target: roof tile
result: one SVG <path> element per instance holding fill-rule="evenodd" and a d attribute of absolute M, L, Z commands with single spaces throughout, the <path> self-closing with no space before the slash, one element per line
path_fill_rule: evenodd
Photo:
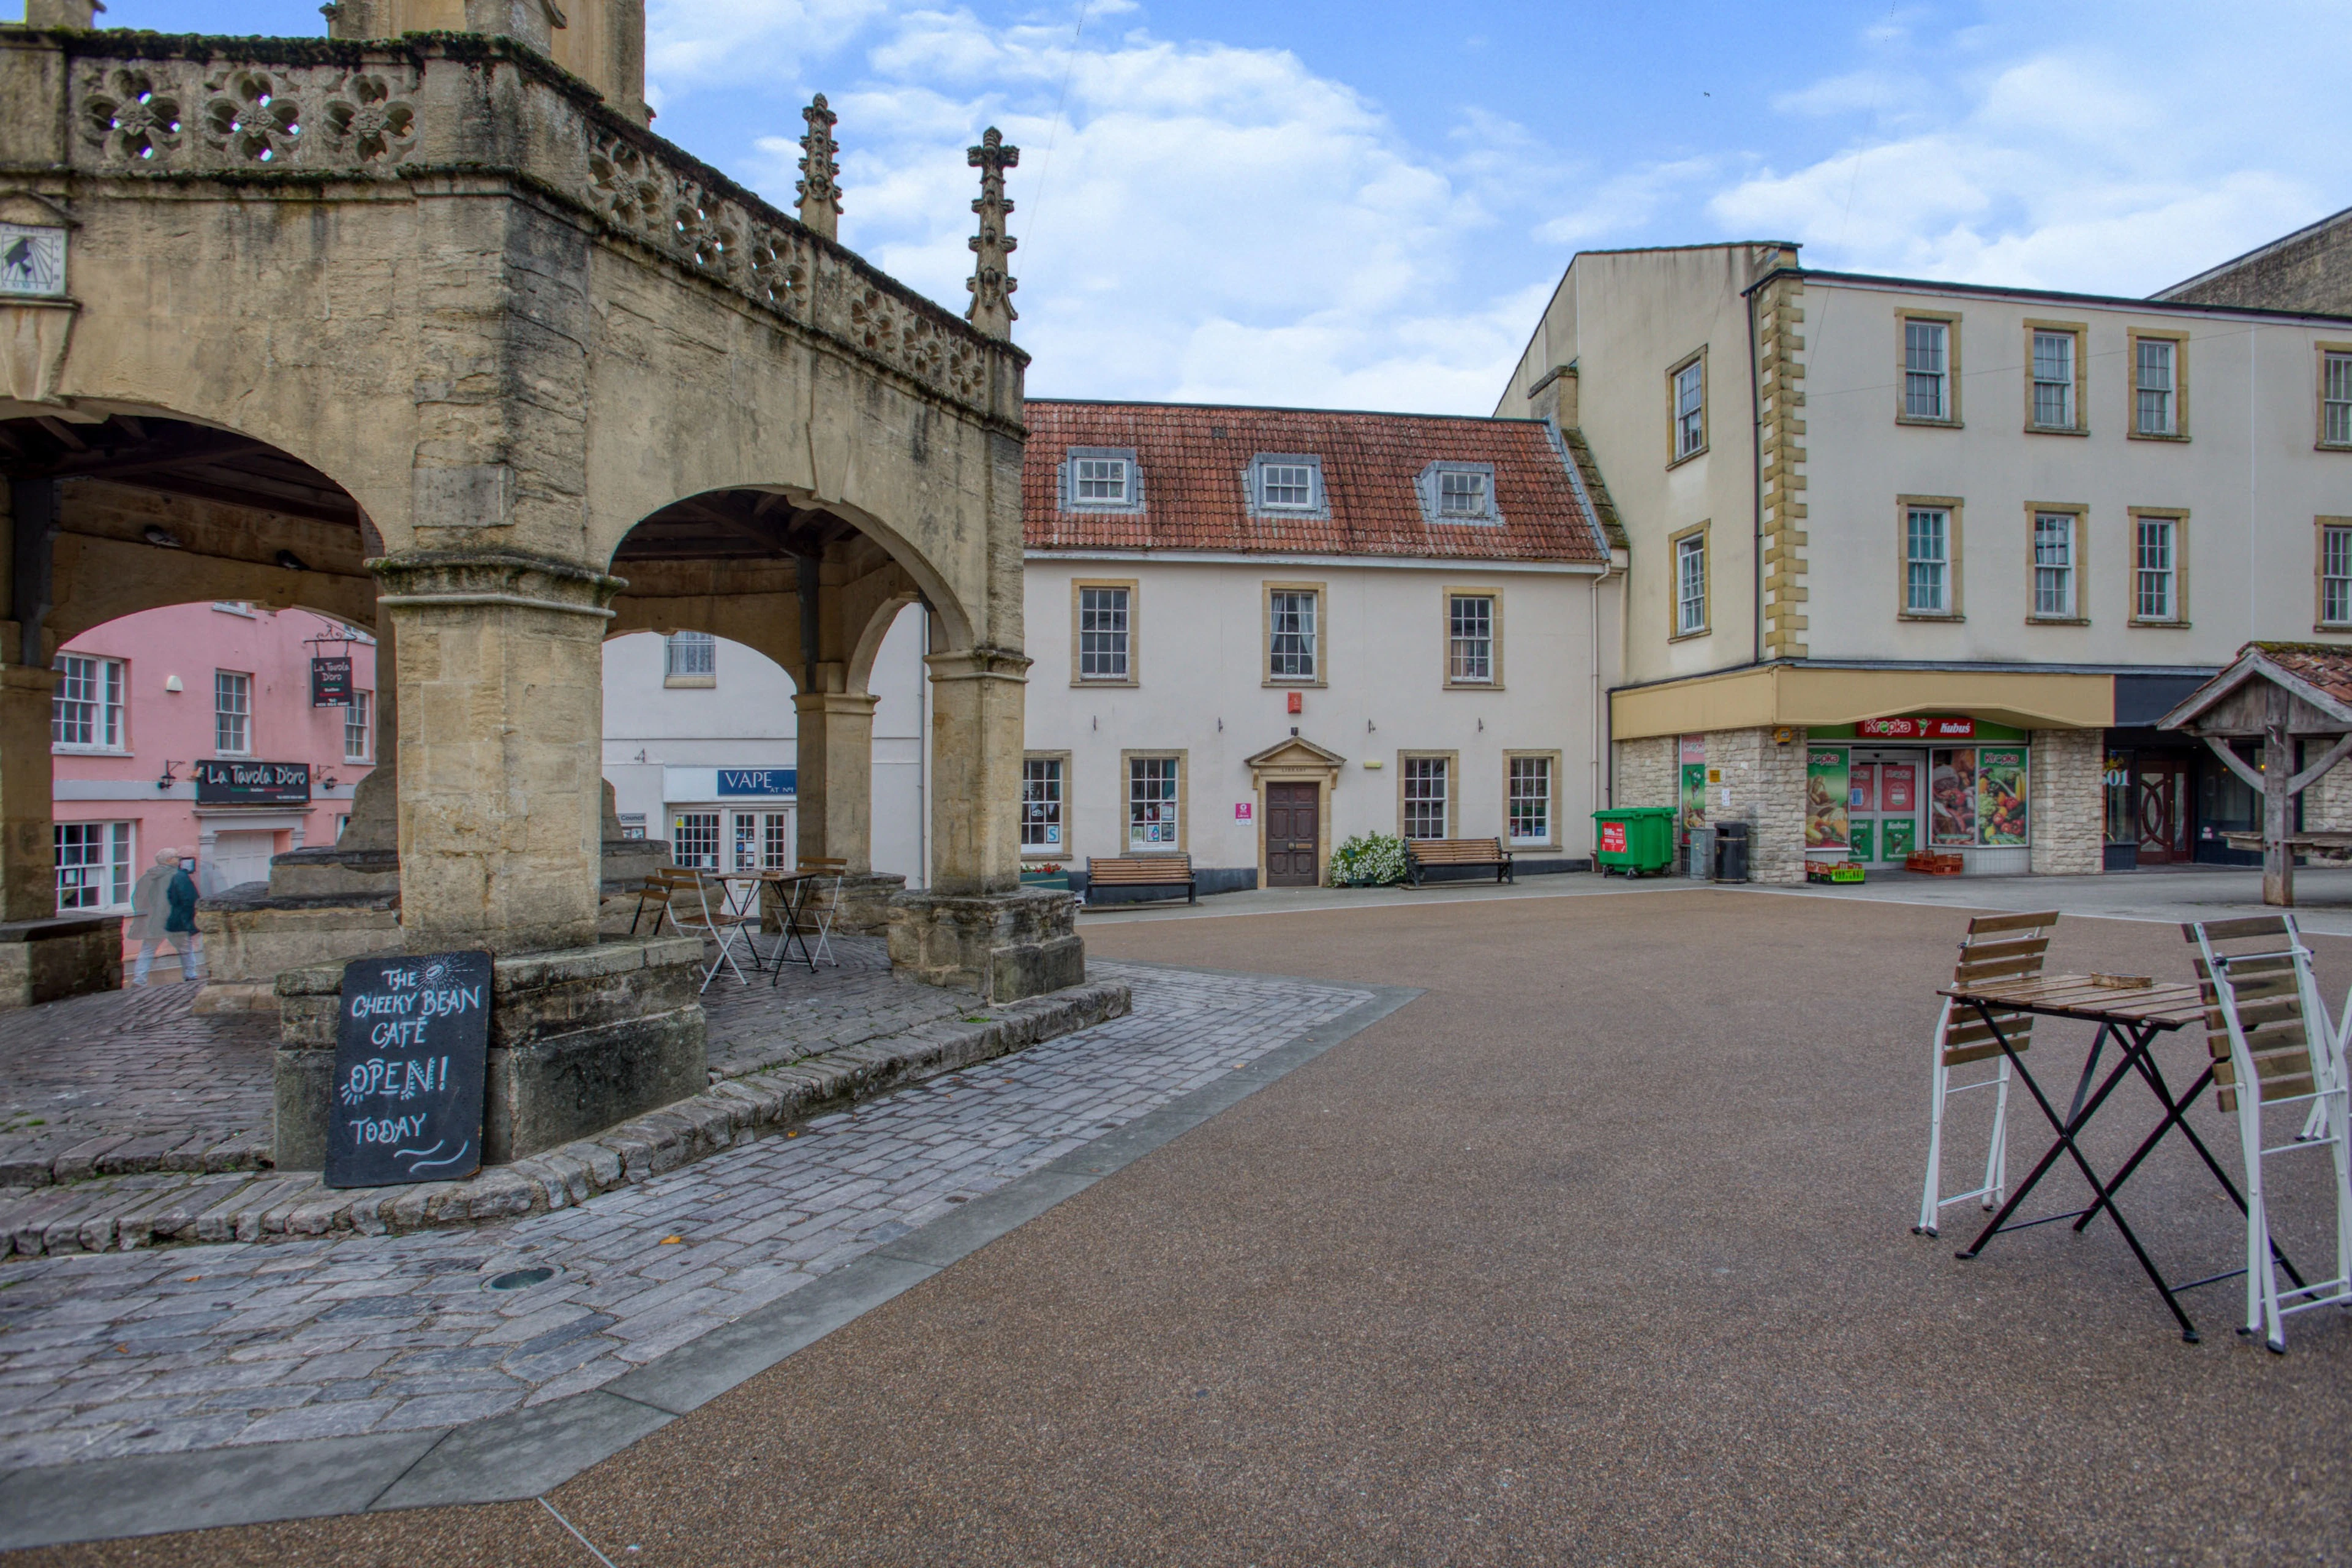
<path fill-rule="evenodd" d="M 1336 554 L 1606 563 L 1601 535 L 1547 423 L 1535 420 L 1224 406 L 1040 400 L 1028 402 L 1024 498 L 1025 543 L 1035 550 L 1115 549 Z M 1141 470 L 1143 510 L 1133 513 L 1062 511 L 1056 469 L 1071 446 L 1133 449 Z M 1259 453 L 1312 453 L 1320 458 L 1328 516 L 1252 517 L 1247 505 L 1245 470 Z M 1423 517 L 1415 481 L 1431 462 L 1446 460 L 1494 464 L 1500 523 L 1432 523 Z"/>

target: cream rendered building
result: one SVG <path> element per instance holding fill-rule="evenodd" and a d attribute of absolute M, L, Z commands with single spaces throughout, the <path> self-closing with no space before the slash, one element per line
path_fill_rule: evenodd
<path fill-rule="evenodd" d="M 2249 639 L 2352 640 L 2352 318 L 1809 271 L 1785 243 L 1579 254 L 1564 276 L 1497 409 L 1580 430 L 1605 472 L 1632 545 L 1622 676 L 1610 699 L 1616 804 L 1659 804 L 1752 822 L 1759 876 L 1795 881 L 1808 858 L 1895 865 L 1909 849 L 1953 852 L 1970 871 L 2073 871 L 2229 856 L 2218 835 L 2252 809 L 2251 795 L 2213 760 L 2147 725 Z"/>
<path fill-rule="evenodd" d="M 1525 871 L 1588 862 L 1604 749 L 1602 697 L 1622 637 L 1604 491 L 1544 422 L 1240 408 L 1031 401 L 1025 489 L 1025 621 L 1030 648 L 1023 860 L 1083 871 L 1088 857 L 1189 853 L 1205 891 L 1249 886 L 1314 886 L 1326 879 L 1333 846 L 1366 830 L 1421 837 L 1503 837 Z"/>

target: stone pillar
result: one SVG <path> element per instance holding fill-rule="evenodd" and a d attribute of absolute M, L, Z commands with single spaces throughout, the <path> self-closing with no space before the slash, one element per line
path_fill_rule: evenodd
<path fill-rule="evenodd" d="M 927 656 L 932 691 L 932 892 L 954 895 L 994 894 L 1019 888 L 1019 811 L 1024 731 L 1024 690 L 1030 660 L 1019 652 L 977 647 Z"/>
<path fill-rule="evenodd" d="M 2029 783 L 2032 872 L 2045 875 L 2084 875 L 2103 872 L 2105 834 L 2104 732 L 2096 730 L 2038 730 L 2032 732 Z"/>
<path fill-rule="evenodd" d="M 872 729 L 877 697 L 869 693 L 804 690 L 796 695 L 797 852 L 800 858 L 843 858 L 850 873 L 860 876 L 871 870 Z"/>
<path fill-rule="evenodd" d="M 601 873 L 601 647 L 618 579 L 567 563 L 520 555 L 425 552 L 374 561 L 394 635 L 398 689 L 399 829 L 403 933 L 410 951 L 482 946 L 503 955 L 595 943 Z"/>
<path fill-rule="evenodd" d="M 57 915 L 56 857 L 52 809 L 53 782 L 51 760 L 52 710 L 57 677 L 51 669 L 12 663 L 0 670 L 0 922 L 47 920 Z"/>

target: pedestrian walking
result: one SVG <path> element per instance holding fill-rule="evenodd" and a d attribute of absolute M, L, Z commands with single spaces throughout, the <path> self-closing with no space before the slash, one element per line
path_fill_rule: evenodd
<path fill-rule="evenodd" d="M 142 876 L 133 891 L 132 933 L 141 942 L 131 984 L 145 986 L 158 946 L 169 944 L 179 958 L 184 980 L 203 979 L 201 943 L 194 926 L 195 886 L 184 867 L 178 848 L 159 850 L 154 865 Z"/>

